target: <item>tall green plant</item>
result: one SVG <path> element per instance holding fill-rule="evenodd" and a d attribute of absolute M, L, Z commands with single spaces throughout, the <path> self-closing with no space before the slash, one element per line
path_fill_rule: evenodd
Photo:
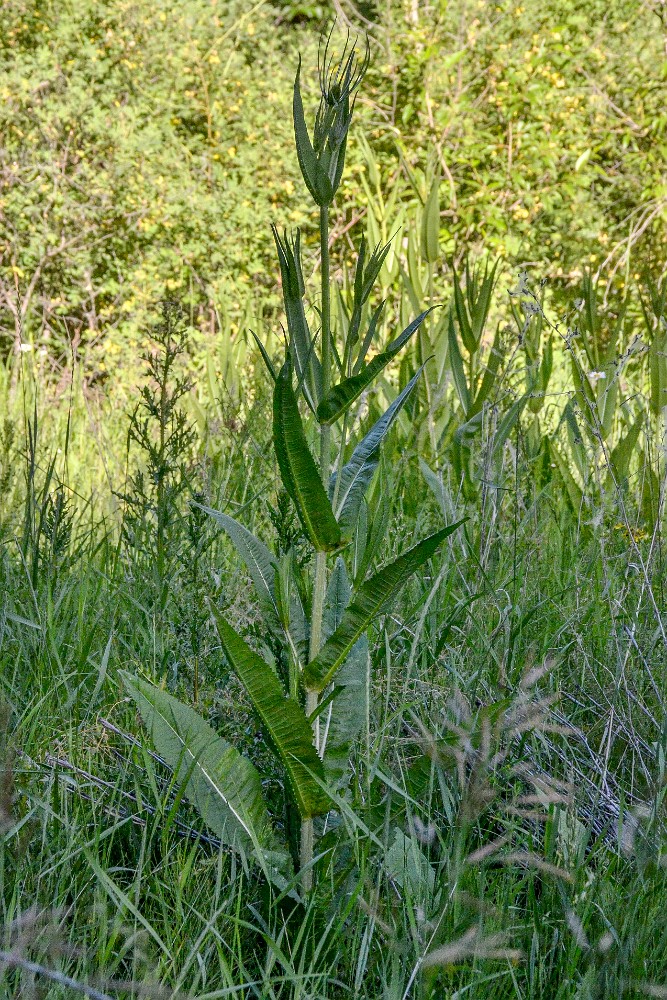
<path fill-rule="evenodd" d="M 293 505 L 311 553 L 311 579 L 305 578 L 293 549 L 275 554 L 245 527 L 226 513 L 205 508 L 229 536 L 252 579 L 267 633 L 284 652 L 285 670 L 277 669 L 250 646 L 218 608 L 212 607 L 224 655 L 243 685 L 285 777 L 285 792 L 301 821 L 298 857 L 303 889 L 311 888 L 314 841 L 314 818 L 327 813 L 344 779 L 344 766 L 364 719 L 349 692 L 367 688 L 368 656 L 366 635 L 409 577 L 425 564 L 460 523 L 452 524 L 419 541 L 388 565 L 368 576 L 369 559 L 354 565 L 354 587 L 349 586 L 343 555 L 358 532 L 364 496 L 378 466 L 381 443 L 418 382 L 419 372 L 359 442 L 350 441 L 359 399 L 418 329 L 430 310 L 422 311 L 385 349 L 369 359 L 369 352 L 379 337 L 381 306 L 369 315 L 368 303 L 389 247 L 378 245 L 369 253 L 363 240 L 356 263 L 351 319 L 342 342 L 338 343 L 331 325 L 330 211 L 342 177 L 355 96 L 369 60 L 348 43 L 339 59 L 333 57 L 330 35 L 320 49 L 320 102 L 310 137 L 302 100 L 299 63 L 292 97 L 297 158 L 309 193 L 319 213 L 321 276 L 318 332 L 310 331 L 301 261 L 301 235 L 274 234 L 280 265 L 288 335 L 286 356 L 278 372 L 263 351 L 273 385 L 273 447 L 280 477 Z M 194 711 L 152 685 L 126 676 L 127 689 L 136 701 L 159 752 L 179 772 L 183 788 L 207 822 L 228 845 L 254 853 L 269 878 L 280 883 L 290 875 L 290 853 L 275 831 L 263 801 L 260 777 L 254 766 L 218 737 Z M 315 432 L 318 456 L 311 454 L 309 438 Z M 366 538 L 374 536 L 376 525 L 366 522 Z"/>

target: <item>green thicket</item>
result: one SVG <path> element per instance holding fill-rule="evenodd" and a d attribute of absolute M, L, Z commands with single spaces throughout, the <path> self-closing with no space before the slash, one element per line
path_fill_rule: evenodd
<path fill-rule="evenodd" d="M 301 180 L 287 151 L 290 137 L 289 94 L 297 47 L 312 54 L 327 4 L 122 0 L 118 2 L 6 0 L 0 12 L 0 329 L 5 359 L 19 338 L 47 351 L 44 369 L 62 366 L 72 340 L 85 360 L 86 379 L 95 381 L 136 362 L 148 319 L 165 296 L 187 303 L 202 340 L 237 337 L 273 314 L 278 301 L 269 223 L 303 224 Z M 528 260 L 544 275 L 567 285 L 590 264 L 624 280 L 664 260 L 665 34 L 658 4 L 553 1 L 540 4 L 466 2 L 420 4 L 393 1 L 348 11 L 352 25 L 369 29 L 374 61 L 356 118 L 382 162 L 383 188 L 399 188 L 399 202 L 415 201 L 412 179 L 437 159 L 442 173 L 441 221 L 445 255 L 459 257 L 466 250 L 505 256 L 509 268 Z M 344 190 L 343 227 L 354 236 L 364 155 L 357 151 Z M 447 287 L 445 265 L 437 291 Z"/>

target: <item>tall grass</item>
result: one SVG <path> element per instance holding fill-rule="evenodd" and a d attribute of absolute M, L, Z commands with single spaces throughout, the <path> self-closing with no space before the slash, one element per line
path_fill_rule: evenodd
<path fill-rule="evenodd" d="M 357 245 L 355 265 L 347 271 L 329 237 L 328 215 L 357 78 L 348 50 L 339 62 L 324 62 L 323 100 L 309 151 L 294 100 L 303 170 L 320 217 L 320 246 L 302 250 L 320 265 L 319 291 L 306 300 L 299 241 L 276 235 L 287 320 L 287 359 L 267 338 L 244 404 L 237 383 L 187 389 L 185 343 L 169 323 L 156 333 L 138 409 L 128 411 L 117 455 L 96 449 L 110 473 L 92 499 L 80 488 L 95 449 L 82 447 L 88 402 L 73 390 L 62 425 L 45 423 L 27 373 L 2 384 L 8 404 L 4 434 L 0 639 L 0 694 L 4 702 L 0 793 L 1 963 L 5 995 L 146 993 L 206 997 L 588 997 L 666 995 L 667 925 L 664 914 L 665 664 L 662 528 L 664 520 L 664 285 L 647 282 L 640 298 L 607 308 L 595 283 L 587 278 L 568 318 L 558 321 L 527 274 L 511 280 L 508 296 L 493 266 L 451 266 L 439 257 L 437 176 L 396 251 Z M 384 449 L 371 448 L 353 518 L 339 495 L 347 468 L 374 429 Z M 394 274 L 404 292 L 378 309 L 389 288 L 371 291 Z M 358 611 L 382 589 L 372 616 Z M 344 655 L 331 639 L 347 628 Z M 394 566 L 400 578 L 382 591 Z"/>

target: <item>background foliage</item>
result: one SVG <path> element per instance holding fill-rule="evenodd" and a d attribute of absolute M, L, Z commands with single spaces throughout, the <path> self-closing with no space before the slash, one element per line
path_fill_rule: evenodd
<path fill-rule="evenodd" d="M 188 303 L 201 346 L 211 348 L 271 319 L 278 300 L 269 224 L 301 224 L 301 182 L 290 150 L 290 88 L 298 48 L 311 58 L 323 20 L 337 12 L 372 35 L 373 67 L 358 106 L 357 128 L 368 136 L 382 166 L 381 190 L 397 190 L 398 202 L 413 203 L 428 161 L 441 169 L 441 233 L 445 255 L 459 258 L 468 249 L 503 256 L 511 267 L 529 261 L 556 286 L 572 284 L 589 264 L 623 281 L 665 259 L 665 30 L 658 3 L 549 0 L 543 4 L 391 1 L 363 6 L 264 2 L 119 2 L 8 0 L 0 11 L 0 331 L 5 359 L 21 338 L 43 352 L 43 368 L 59 374 L 73 341 L 84 359 L 86 380 L 103 382 L 110 371 L 135 366 L 147 322 L 164 296 Z M 343 188 L 344 225 L 353 236 L 364 155 L 353 151 L 356 162 Z M 447 288 L 445 263 L 437 291 Z"/>

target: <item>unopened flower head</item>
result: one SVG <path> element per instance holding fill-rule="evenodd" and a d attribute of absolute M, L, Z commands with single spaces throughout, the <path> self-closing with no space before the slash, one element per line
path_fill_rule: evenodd
<path fill-rule="evenodd" d="M 297 151 L 300 167 L 308 189 L 316 203 L 321 207 L 330 206 L 341 180 L 344 164 L 347 137 L 354 107 L 354 95 L 366 71 L 369 60 L 369 48 L 367 43 L 363 59 L 359 57 L 355 44 L 347 40 L 341 56 L 337 60 L 331 52 L 331 32 L 318 52 L 318 66 L 321 97 L 314 125 L 312 142 L 306 125 L 300 87 L 300 61 L 294 85 L 293 113 Z"/>

